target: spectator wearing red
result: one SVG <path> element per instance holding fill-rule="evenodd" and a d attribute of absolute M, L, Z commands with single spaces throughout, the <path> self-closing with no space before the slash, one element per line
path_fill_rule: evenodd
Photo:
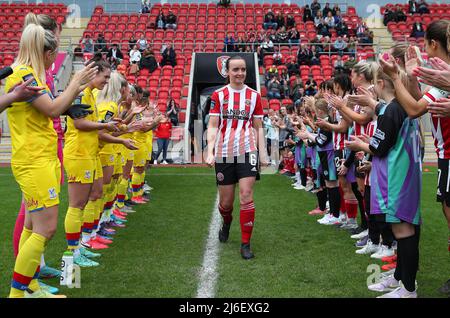
<path fill-rule="evenodd" d="M 295 174 L 295 158 L 292 152 L 286 147 L 283 151 L 283 158 L 282 163 L 283 167 L 280 171 L 280 174 L 291 177 L 296 175 Z"/>
<path fill-rule="evenodd" d="M 157 164 L 157 161 L 162 151 L 163 155 L 163 159 L 162 164 L 168 164 L 167 161 L 167 152 L 170 139 L 172 131 L 172 124 L 169 119 L 167 115 L 167 114 L 162 115 L 164 116 L 157 128 L 155 132 L 156 132 L 158 149 L 157 154 L 156 153 L 154 164 Z"/>

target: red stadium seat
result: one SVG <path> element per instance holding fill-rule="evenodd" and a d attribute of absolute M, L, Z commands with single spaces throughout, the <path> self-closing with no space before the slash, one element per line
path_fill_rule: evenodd
<path fill-rule="evenodd" d="M 172 66 L 167 65 L 163 67 L 162 70 L 162 75 L 165 76 L 171 76 L 172 74 L 173 69 Z"/>
<path fill-rule="evenodd" d="M 171 86 L 171 79 L 168 75 L 168 77 L 164 76 L 161 79 L 160 83 L 160 87 L 163 88 L 167 88 Z"/>
<path fill-rule="evenodd" d="M 183 85 L 183 80 L 181 76 L 177 76 L 172 79 L 172 86 L 176 88 L 181 88 Z"/>
<path fill-rule="evenodd" d="M 179 123 L 185 123 L 186 115 L 186 113 L 184 112 L 180 112 L 179 115 Z"/>
<path fill-rule="evenodd" d="M 186 109 L 187 107 L 187 99 L 181 99 L 180 102 L 180 108 L 182 109 Z"/>
<path fill-rule="evenodd" d="M 174 100 L 179 100 L 181 97 L 181 90 L 179 89 L 173 88 L 175 89 L 172 89 L 170 94 L 171 98 L 176 99 Z"/>

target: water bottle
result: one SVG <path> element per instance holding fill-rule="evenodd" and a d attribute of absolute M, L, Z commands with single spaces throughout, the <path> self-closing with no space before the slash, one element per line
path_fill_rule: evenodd
<path fill-rule="evenodd" d="M 69 251 L 65 251 L 63 255 L 61 264 L 61 268 L 62 272 L 60 280 L 60 285 L 68 286 L 72 284 L 72 280 L 73 264 L 74 264 L 73 257 L 73 252 Z"/>

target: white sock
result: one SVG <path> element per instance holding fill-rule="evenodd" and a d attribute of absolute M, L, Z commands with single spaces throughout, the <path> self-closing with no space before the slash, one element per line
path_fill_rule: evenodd
<path fill-rule="evenodd" d="M 41 260 L 40 267 L 41 269 L 46 266 L 45 259 L 44 258 L 44 254 L 41 255 Z"/>
<path fill-rule="evenodd" d="M 81 253 L 80 255 L 80 249 L 79 247 L 77 248 L 74 250 L 73 249 L 73 254 L 74 258 L 80 257 Z"/>
<path fill-rule="evenodd" d="M 300 184 L 301 180 L 300 173 L 298 170 L 295 174 L 295 179 L 297 184 Z"/>

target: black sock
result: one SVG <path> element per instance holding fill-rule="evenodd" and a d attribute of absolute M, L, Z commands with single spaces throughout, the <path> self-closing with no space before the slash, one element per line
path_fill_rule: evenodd
<path fill-rule="evenodd" d="M 339 187 L 334 187 L 336 188 L 328 188 L 328 192 L 330 207 L 330 212 L 333 216 L 337 218 L 339 217 L 340 203 L 341 197 L 340 199 Z"/>
<path fill-rule="evenodd" d="M 418 245 L 419 242 L 416 235 L 414 235 L 409 237 L 400 239 L 397 240 L 398 244 L 398 251 L 400 250 L 402 262 L 401 276 L 401 280 L 406 290 L 413 292 L 415 289 L 415 281 L 418 268 L 419 258 L 419 250 Z"/>
<path fill-rule="evenodd" d="M 392 230 L 392 225 L 389 223 L 384 222 L 380 222 L 381 234 L 382 239 L 383 241 L 383 245 L 387 246 L 390 248 L 391 248 L 394 240 L 394 236 Z"/>
<path fill-rule="evenodd" d="M 306 187 L 307 179 L 307 173 L 306 169 L 302 168 L 304 169 L 300 169 L 300 174 L 301 182 L 302 186 Z"/>
<path fill-rule="evenodd" d="M 368 226 L 369 234 L 369 238 L 373 244 L 379 244 L 380 238 L 380 231 L 379 224 L 376 220 L 375 215 L 371 214 L 373 215 L 369 215 L 369 221 Z"/>
<path fill-rule="evenodd" d="M 368 228 L 366 215 L 365 210 L 364 202 L 364 198 L 361 192 L 359 191 L 357 182 L 355 182 L 351 184 L 352 188 L 352 190 L 358 202 L 359 209 L 361 221 L 361 228 L 366 229 Z"/>
<path fill-rule="evenodd" d="M 327 190 L 326 188 L 322 188 L 324 189 L 316 193 L 317 196 L 319 208 L 321 211 L 325 211 L 326 209 L 327 194 Z"/>

